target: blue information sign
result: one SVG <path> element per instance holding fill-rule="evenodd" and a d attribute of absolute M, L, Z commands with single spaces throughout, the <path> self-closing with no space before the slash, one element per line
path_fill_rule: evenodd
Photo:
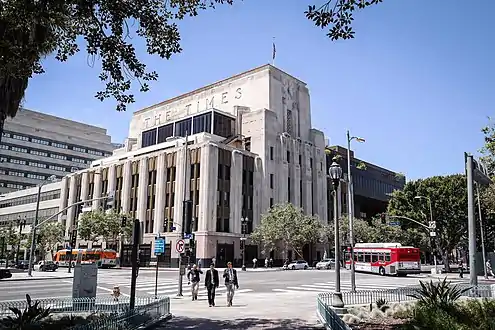
<path fill-rule="evenodd" d="M 155 241 L 155 245 L 154 254 L 157 255 L 164 254 L 165 250 L 165 238 L 156 238 Z"/>
<path fill-rule="evenodd" d="M 389 225 L 392 226 L 400 226 L 401 225 L 400 222 L 390 222 Z"/>

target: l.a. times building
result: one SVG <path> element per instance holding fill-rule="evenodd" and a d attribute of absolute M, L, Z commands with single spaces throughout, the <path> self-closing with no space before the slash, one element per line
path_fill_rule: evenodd
<path fill-rule="evenodd" d="M 178 254 L 175 248 L 182 224 L 183 200 L 191 200 L 193 204 L 194 231 L 196 240 L 196 257 L 207 262 L 215 257 L 219 266 L 228 261 L 240 262 L 241 217 L 248 217 L 248 234 L 260 223 L 261 215 L 274 204 L 288 202 L 303 208 L 306 213 L 316 215 L 327 222 L 327 186 L 324 133 L 311 128 L 310 98 L 306 84 L 270 65 L 265 65 L 139 111 L 134 113 L 124 147 L 115 151 L 112 156 L 93 162 L 91 168 L 68 175 L 59 182 L 45 185 L 42 195 L 51 196 L 41 200 L 40 207 L 43 217 L 53 214 L 73 203 L 99 197 L 115 191 L 115 208 L 131 215 L 142 223 L 141 261 L 145 264 L 154 258 L 152 251 L 155 237 L 159 233 L 166 238 L 166 253 L 158 259 L 166 265 L 177 266 Z M 0 221 L 14 220 L 34 212 L 36 188 L 6 195 L 0 202 Z M 77 208 L 70 208 L 65 215 L 58 216 L 68 232 L 78 222 Z M 248 240 L 246 244 L 246 260 L 262 258 L 261 249 Z M 106 246 L 105 242 L 90 243 L 78 240 L 79 247 Z M 122 258 L 125 263 L 130 249 L 125 248 Z M 92 201 L 93 209 L 101 206 L 99 201 Z M 272 253 L 271 258 L 281 259 L 285 256 Z M 187 158 L 183 151 L 187 135 Z M 296 257 L 289 251 L 288 257 Z"/>

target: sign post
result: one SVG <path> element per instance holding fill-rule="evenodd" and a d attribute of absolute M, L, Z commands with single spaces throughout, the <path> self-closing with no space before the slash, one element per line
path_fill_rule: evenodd
<path fill-rule="evenodd" d="M 158 262 L 158 256 L 163 255 L 165 251 L 166 239 L 162 237 L 158 236 L 155 238 L 155 242 L 154 253 L 156 257 L 155 279 L 155 299 L 158 299 L 157 291 L 158 283 L 158 275 L 159 271 Z"/>

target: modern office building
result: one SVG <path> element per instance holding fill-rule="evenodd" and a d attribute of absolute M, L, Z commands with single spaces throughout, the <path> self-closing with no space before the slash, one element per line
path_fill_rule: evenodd
<path fill-rule="evenodd" d="M 0 145 L 0 193 L 24 189 L 35 186 L 53 175 L 60 179 L 68 174 L 88 167 L 96 159 L 110 156 L 115 148 L 111 142 L 111 138 L 107 133 L 105 129 L 61 118 L 25 109 L 20 109 L 16 117 L 6 121 Z"/>
<path fill-rule="evenodd" d="M 354 157 L 354 151 L 351 150 L 351 170 L 354 189 L 354 216 L 364 219 L 369 219 L 378 214 L 386 211 L 390 195 L 394 190 L 403 190 L 406 180 L 405 176 L 400 173 L 394 172 Z M 343 170 L 344 182 L 339 186 L 341 203 L 339 203 L 339 210 L 340 214 L 348 214 L 348 198 L 347 185 L 345 181 L 347 177 L 347 149 L 340 146 L 328 146 L 326 149 L 326 159 L 327 169 L 333 163 L 332 159 L 337 155 L 338 162 Z M 328 201 L 330 220 L 333 216 L 333 207 L 331 201 L 331 194 L 328 192 L 329 203 Z M 328 182 L 328 189 L 333 189 L 330 180 Z"/>
<path fill-rule="evenodd" d="M 63 177 L 61 181 L 43 186 L 43 198 L 40 204 L 45 216 L 53 214 L 77 201 L 85 201 L 114 191 L 116 209 L 129 213 L 141 222 L 142 228 L 141 260 L 144 264 L 152 258 L 154 239 L 158 233 L 166 237 L 166 253 L 157 260 L 165 265 L 176 265 L 179 256 L 175 248 L 182 222 L 182 201 L 187 199 L 193 202 L 194 229 L 196 241 L 196 256 L 206 262 L 214 257 L 220 265 L 230 259 L 240 263 L 241 218 L 248 218 L 248 234 L 260 223 L 261 215 L 276 203 L 290 202 L 303 208 L 306 213 L 315 215 L 327 222 L 327 182 L 324 134 L 311 127 L 310 96 L 305 83 L 270 65 L 264 65 L 136 112 L 131 120 L 128 138 L 122 148 L 114 151 L 112 156 L 92 162 L 91 167 Z M 27 216 L 29 220 L 35 207 L 33 199 L 36 189 L 30 189 L 6 195 L 4 202 L 16 205 L 0 209 L 0 222 Z M 58 218 L 68 231 L 77 223 L 78 209 L 72 207 Z M 245 254 L 246 260 L 264 257 L 261 248 L 247 240 Z M 270 253 L 274 259 L 293 257 L 290 250 L 288 256 L 279 251 Z M 92 243 L 79 240 L 79 246 L 101 245 L 101 242 Z M 94 209 L 101 205 L 99 200 L 89 203 Z M 125 262 L 129 250 L 125 248 L 122 257 Z M 184 148 L 187 139 L 187 157 Z"/>

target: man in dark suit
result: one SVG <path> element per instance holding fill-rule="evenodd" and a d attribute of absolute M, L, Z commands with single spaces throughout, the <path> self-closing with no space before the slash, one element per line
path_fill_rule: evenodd
<path fill-rule="evenodd" d="M 225 280 L 225 284 L 227 291 L 227 306 L 232 306 L 232 303 L 235 290 L 239 288 L 237 274 L 236 270 L 232 268 L 232 263 L 228 261 L 227 266 L 228 267 L 224 272 L 223 277 Z"/>
<path fill-rule="evenodd" d="M 218 271 L 214 268 L 214 264 L 213 263 L 210 265 L 210 269 L 206 272 L 205 279 L 205 287 L 207 288 L 208 296 L 209 307 L 215 306 L 215 292 L 217 287 L 218 289 L 219 285 L 219 280 Z"/>

